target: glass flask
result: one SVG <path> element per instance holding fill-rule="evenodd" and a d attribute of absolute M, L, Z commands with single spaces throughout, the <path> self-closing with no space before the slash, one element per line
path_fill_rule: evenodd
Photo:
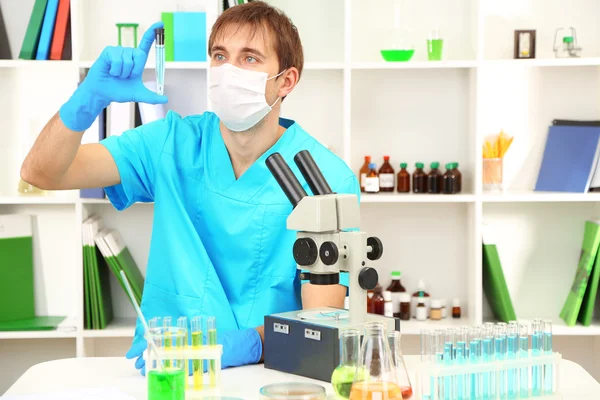
<path fill-rule="evenodd" d="M 339 398 L 345 399 L 349 399 L 352 385 L 354 380 L 359 358 L 360 344 L 360 333 L 358 329 L 345 329 L 340 334 L 340 363 L 332 373 L 331 381 L 334 391 Z"/>
<path fill-rule="evenodd" d="M 390 349 L 384 324 L 379 322 L 370 322 L 365 325 L 364 336 L 357 371 L 361 371 L 355 375 L 350 395 L 350 400 L 402 400 L 401 390 L 397 380 L 396 371 L 392 359 L 392 355 Z"/>
<path fill-rule="evenodd" d="M 405 27 L 404 12 L 404 0 L 393 0 L 393 8 L 392 12 L 393 20 L 393 28 L 389 29 L 385 36 L 380 52 L 384 60 L 390 62 L 404 62 L 408 61 L 413 57 L 415 50 L 410 38 L 411 32 Z"/>
<path fill-rule="evenodd" d="M 411 383 L 401 349 L 401 333 L 398 331 L 391 331 L 388 336 L 389 343 L 393 364 L 396 370 L 397 381 L 400 387 L 403 400 L 407 400 L 412 399 L 413 391 Z"/>

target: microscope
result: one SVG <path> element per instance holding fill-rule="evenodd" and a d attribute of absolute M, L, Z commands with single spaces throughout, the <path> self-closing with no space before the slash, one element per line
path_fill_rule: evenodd
<path fill-rule="evenodd" d="M 272 154 L 266 160 L 267 166 L 294 208 L 286 221 L 287 229 L 297 231 L 297 238 L 293 246 L 293 256 L 299 270 L 303 271 L 300 278 L 316 285 L 330 285 L 339 283 L 339 274 L 343 271 L 349 273 L 349 310 L 328 307 L 287 312 L 265 316 L 264 331 L 264 363 L 267 368 L 329 382 L 332 373 L 339 363 L 339 337 L 342 330 L 352 328 L 363 330 L 365 322 L 384 322 L 387 330 L 400 330 L 400 319 L 367 313 L 367 290 L 373 289 L 378 281 L 377 271 L 367 265 L 367 260 L 374 261 L 379 259 L 384 251 L 381 241 L 360 231 L 360 212 L 358 198 L 353 194 L 337 194 L 333 192 L 307 149 L 296 154 L 294 161 L 313 194 L 309 196 L 279 153 Z"/>

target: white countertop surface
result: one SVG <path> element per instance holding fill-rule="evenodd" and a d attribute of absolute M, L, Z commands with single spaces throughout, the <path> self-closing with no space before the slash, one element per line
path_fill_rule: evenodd
<path fill-rule="evenodd" d="M 76 358 L 51 361 L 33 366 L 20 378 L 11 387 L 4 395 L 9 396 L 26 394 L 56 392 L 80 388 L 88 388 L 115 387 L 134 398 L 143 400 L 147 399 L 146 380 L 133 366 L 133 361 L 122 358 Z M 239 397 L 245 399 L 259 399 L 259 389 L 268 384 L 286 382 L 312 382 L 324 386 L 328 395 L 333 394 L 331 384 L 267 369 L 261 364 L 222 370 L 221 396 Z M 600 399 L 600 384 L 586 371 L 580 366 L 572 361 L 562 360 L 560 371 L 560 393 L 563 400 L 575 400 Z M 419 356 L 404 356 L 407 367 L 412 374 L 419 362 Z M 411 376 L 413 387 L 415 386 L 414 377 Z"/>

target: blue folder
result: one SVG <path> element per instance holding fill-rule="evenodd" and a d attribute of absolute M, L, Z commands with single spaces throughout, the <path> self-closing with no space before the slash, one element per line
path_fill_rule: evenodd
<path fill-rule="evenodd" d="M 173 29 L 174 61 L 207 61 L 207 37 L 206 12 L 173 12 Z"/>
<path fill-rule="evenodd" d="M 36 60 L 48 60 L 49 56 L 52 39 L 54 31 L 56 17 L 58 8 L 59 0 L 48 0 L 46 8 L 36 55 Z"/>
<path fill-rule="evenodd" d="M 550 126 L 541 166 L 534 191 L 544 191 L 587 193 L 598 162 L 600 137 L 600 127 L 584 126 Z"/>

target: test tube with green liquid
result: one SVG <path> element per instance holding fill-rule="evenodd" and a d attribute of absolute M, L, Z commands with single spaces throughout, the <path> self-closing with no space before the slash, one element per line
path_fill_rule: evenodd
<path fill-rule="evenodd" d="M 203 316 L 196 316 L 192 318 L 191 328 L 192 346 L 194 350 L 199 350 L 203 345 Z M 193 379 L 194 390 L 201 390 L 203 386 L 203 372 L 204 374 L 203 359 L 194 359 L 192 363 L 192 367 Z"/>
<path fill-rule="evenodd" d="M 217 344 L 216 317 L 212 316 L 207 318 L 208 346 L 216 346 Z M 210 386 L 215 388 L 217 384 L 216 379 L 216 360 L 211 359 L 209 363 L 209 370 Z"/>
<path fill-rule="evenodd" d="M 169 350 L 172 346 L 171 328 L 172 326 L 172 318 L 169 316 L 163 318 L 164 338 L 164 346 L 165 350 Z M 171 361 L 167 359 L 166 361 L 165 359 L 165 367 L 167 368 L 171 367 Z"/>

